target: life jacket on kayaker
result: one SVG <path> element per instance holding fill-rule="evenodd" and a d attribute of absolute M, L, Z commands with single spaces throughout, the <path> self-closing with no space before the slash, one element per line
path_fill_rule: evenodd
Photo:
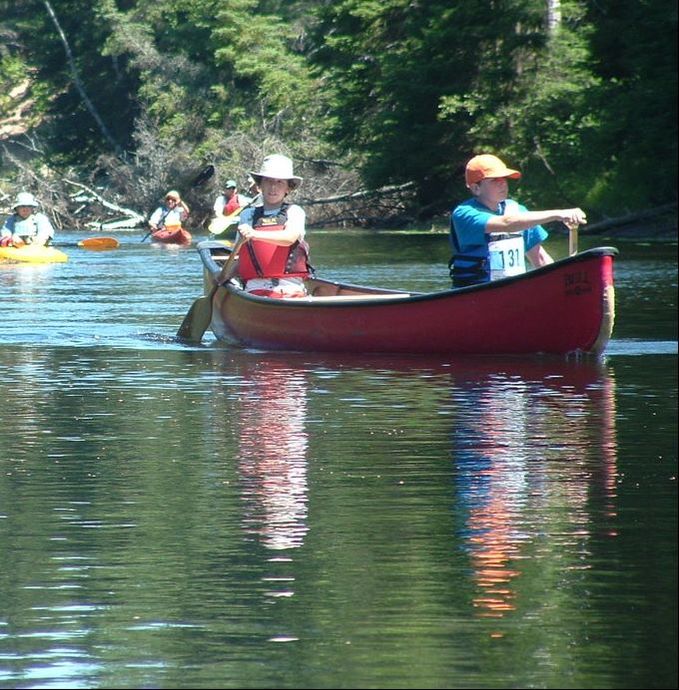
<path fill-rule="evenodd" d="M 223 208 L 223 215 L 228 216 L 233 214 L 237 212 L 239 208 L 245 204 L 237 193 L 234 193 L 228 201 Z"/>
<path fill-rule="evenodd" d="M 303 240 L 298 240 L 289 246 L 281 246 L 265 241 L 252 239 L 245 246 L 246 250 L 241 252 L 238 269 L 239 277 L 245 281 L 256 278 L 277 278 L 292 277 L 306 279 L 313 273 L 313 268 L 309 262 L 308 244 Z M 287 219 L 287 209 L 289 204 L 283 203 L 278 214 L 271 216 L 264 216 L 263 207 L 257 207 L 254 212 L 252 227 L 261 231 L 279 231 L 284 229 Z"/>
<path fill-rule="evenodd" d="M 32 213 L 27 217 L 23 217 L 16 213 L 6 219 L 6 220 L 0 231 L 0 246 L 16 246 L 34 244 L 41 246 L 46 246 L 51 244 L 54 232 L 54 230 L 47 216 L 41 213 Z"/>

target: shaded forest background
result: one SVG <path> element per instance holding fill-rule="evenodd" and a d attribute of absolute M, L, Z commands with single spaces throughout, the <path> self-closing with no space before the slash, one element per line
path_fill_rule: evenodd
<path fill-rule="evenodd" d="M 426 228 L 447 222 L 449 209 L 467 196 L 463 178 L 464 163 L 477 152 L 494 152 L 525 174 L 514 196 L 536 209 L 581 205 L 595 226 L 642 217 L 676 230 L 677 166 L 677 3 L 673 0 L 101 0 L 0 0 L 0 206 L 7 210 L 18 189 L 34 191 L 58 226 L 74 227 L 106 219 L 122 208 L 148 215 L 169 188 L 178 188 L 192 207 L 191 226 L 204 226 L 221 183 L 233 176 L 244 186 L 248 170 L 257 170 L 264 155 L 275 152 L 290 154 L 305 182 L 294 198 L 305 206 L 312 225 Z M 208 164 L 216 173 L 200 185 L 195 182 Z"/>

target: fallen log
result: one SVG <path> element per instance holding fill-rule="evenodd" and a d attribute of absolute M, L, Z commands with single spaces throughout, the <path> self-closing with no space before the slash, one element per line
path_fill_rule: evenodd
<path fill-rule="evenodd" d="M 147 217 L 129 208 L 122 207 L 107 200 L 90 187 L 68 179 L 64 179 L 64 182 L 84 190 L 100 202 L 104 207 L 116 212 L 120 215 L 124 216 L 124 220 L 119 220 L 96 222 L 90 222 L 86 225 L 102 230 L 107 230 L 125 228 L 135 228 L 145 225 Z"/>
<path fill-rule="evenodd" d="M 588 225 L 582 228 L 585 232 L 596 234 L 614 228 L 620 227 L 641 221 L 654 219 L 668 214 L 677 209 L 677 203 L 673 202 L 655 208 L 637 212 L 614 218 L 609 219 Z M 675 221 L 676 226 L 676 216 Z"/>

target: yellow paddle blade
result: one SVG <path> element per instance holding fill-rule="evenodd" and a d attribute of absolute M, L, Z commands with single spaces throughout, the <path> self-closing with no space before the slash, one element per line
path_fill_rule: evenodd
<path fill-rule="evenodd" d="M 208 227 L 209 233 L 218 235 L 227 230 L 230 226 L 238 223 L 240 218 L 239 214 L 241 209 L 239 209 L 235 214 L 231 214 L 228 216 L 222 216 L 212 219 Z"/>

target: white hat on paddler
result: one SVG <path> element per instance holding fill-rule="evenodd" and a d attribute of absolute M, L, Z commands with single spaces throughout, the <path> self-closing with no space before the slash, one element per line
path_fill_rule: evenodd
<path fill-rule="evenodd" d="M 17 194 L 13 207 L 13 209 L 24 206 L 25 207 L 33 207 L 37 208 L 39 205 L 39 203 L 31 193 L 27 192 L 21 192 Z"/>
<path fill-rule="evenodd" d="M 304 178 L 294 175 L 293 168 L 293 163 L 291 159 L 281 154 L 272 154 L 264 158 L 260 171 L 256 172 L 252 171 L 248 173 L 255 181 L 260 186 L 262 177 L 287 180 L 291 190 L 297 188 L 301 183 Z"/>

